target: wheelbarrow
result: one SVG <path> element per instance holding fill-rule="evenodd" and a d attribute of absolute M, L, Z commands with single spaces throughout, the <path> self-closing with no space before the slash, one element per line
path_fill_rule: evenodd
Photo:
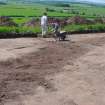
<path fill-rule="evenodd" d="M 65 41 L 67 34 L 67 32 L 65 31 L 60 31 L 58 32 L 54 32 L 55 35 L 54 36 L 56 40 L 58 39 L 60 41 Z"/>

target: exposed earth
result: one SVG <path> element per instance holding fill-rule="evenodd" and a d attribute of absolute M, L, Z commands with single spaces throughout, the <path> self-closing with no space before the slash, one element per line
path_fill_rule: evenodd
<path fill-rule="evenodd" d="M 54 39 L 50 38 L 28 38 L 6 39 L 0 39 L 0 95 L 0 105 L 105 105 L 105 49 L 105 33 L 99 33 L 97 34 L 88 34 L 76 35 L 72 35 L 68 37 L 69 41 L 55 41 Z"/>

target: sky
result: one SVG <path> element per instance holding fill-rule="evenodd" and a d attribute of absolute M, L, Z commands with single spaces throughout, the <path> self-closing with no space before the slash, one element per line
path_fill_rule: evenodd
<path fill-rule="evenodd" d="M 80 1 L 84 1 L 97 3 L 104 3 L 105 5 L 105 0 L 57 0 L 58 1 L 74 1 L 72 2 L 76 1 L 79 2 Z M 43 1 L 45 0 L 41 0 L 39 1 Z M 53 0 L 55 1 L 57 1 L 55 0 Z M 51 0 L 49 0 L 49 1 L 50 1 Z"/>
<path fill-rule="evenodd" d="M 105 3 L 105 0 L 79 0 L 82 1 L 86 1 L 99 3 Z"/>
<path fill-rule="evenodd" d="M 81 1 L 85 1 L 97 3 L 104 3 L 105 5 L 105 0 L 61 0 L 64 1 L 79 1 L 77 2 Z M 1 1 L 7 1 L 5 0 L 0 0 Z M 29 0 L 27 1 L 31 1 L 33 0 Z M 35 0 L 34 0 L 32 1 L 37 1 Z M 9 1 L 10 0 L 8 0 L 8 1 Z M 45 0 L 42 0 L 43 1 Z M 49 0 L 49 1 L 50 1 L 51 0 Z M 56 1 L 57 0 L 55 0 L 55 1 Z M 40 1 L 41 1 L 41 0 L 40 0 Z"/>

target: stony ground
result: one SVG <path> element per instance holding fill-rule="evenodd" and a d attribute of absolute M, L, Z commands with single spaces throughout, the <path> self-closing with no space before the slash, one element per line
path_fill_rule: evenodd
<path fill-rule="evenodd" d="M 53 39 L 45 39 L 39 38 L 35 39 L 31 38 L 11 39 L 1 39 L 0 42 L 0 98 L 0 105 L 105 105 L 105 49 L 105 34 L 85 34 L 81 35 L 73 35 L 69 37 L 68 36 L 69 41 L 59 42 L 57 42 Z"/>

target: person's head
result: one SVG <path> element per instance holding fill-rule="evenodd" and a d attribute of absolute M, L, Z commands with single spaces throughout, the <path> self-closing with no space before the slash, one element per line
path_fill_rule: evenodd
<path fill-rule="evenodd" d="M 48 13 L 44 12 L 43 15 L 47 16 L 47 14 Z"/>

